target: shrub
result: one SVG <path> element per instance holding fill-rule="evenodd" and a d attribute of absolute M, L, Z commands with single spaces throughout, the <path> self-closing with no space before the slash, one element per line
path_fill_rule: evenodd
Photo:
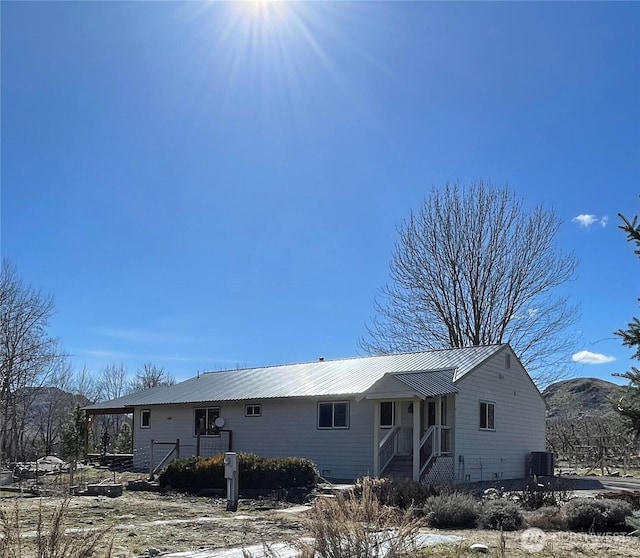
<path fill-rule="evenodd" d="M 538 528 L 544 531 L 561 531 L 566 529 L 566 523 L 564 517 L 559 507 L 548 506 L 544 506 L 529 513 L 526 518 L 526 523 L 529 528 Z"/>
<path fill-rule="evenodd" d="M 534 480 L 527 485 L 523 491 L 513 494 L 517 499 L 521 507 L 526 510 L 534 510 L 543 507 L 558 506 L 569 499 L 569 492 L 550 483 L 542 484 Z"/>
<path fill-rule="evenodd" d="M 314 464 L 309 460 L 295 457 L 270 459 L 250 454 L 239 454 L 239 489 L 260 489 L 271 490 L 304 487 L 311 489 L 317 484 L 318 474 Z M 192 457 L 173 461 L 159 476 L 159 484 L 163 487 L 169 487 L 180 490 L 195 491 L 201 489 L 223 489 L 227 486 L 224 474 L 224 458 L 223 453 L 209 458 L 200 458 Z"/>
<path fill-rule="evenodd" d="M 406 510 L 412 508 L 422 508 L 428 498 L 435 495 L 436 491 L 432 486 L 423 484 L 412 480 L 413 479 L 394 478 L 372 479 L 367 477 L 362 479 L 357 480 L 354 487 L 354 495 L 359 496 L 362 494 L 364 485 L 374 492 L 379 501 L 385 505 L 394 507 Z"/>
<path fill-rule="evenodd" d="M 410 511 L 401 512 L 383 504 L 377 495 L 382 481 L 364 478 L 349 493 L 332 498 L 318 497 L 309 513 L 309 530 L 314 542 L 298 541 L 300 556 L 323 558 L 365 557 L 370 558 L 400 558 L 417 553 L 415 546 L 416 535 L 422 523 L 420 519 L 413 518 Z"/>
<path fill-rule="evenodd" d="M 631 506 L 625 502 L 614 500 L 608 501 L 585 498 L 577 498 L 568 502 L 563 508 L 563 512 L 569 529 L 580 531 L 600 531 L 619 528 L 624 525 L 627 517 L 632 515 Z"/>
<path fill-rule="evenodd" d="M 524 518 L 521 510 L 517 504 L 508 500 L 494 500 L 486 502 L 483 506 L 481 517 L 481 523 L 484 528 L 508 531 L 516 530 L 521 528 L 524 522 Z"/>
<path fill-rule="evenodd" d="M 614 492 L 607 492 L 599 493 L 595 498 L 602 499 L 621 500 L 625 501 L 630 504 L 633 510 L 640 510 L 640 491 L 616 491 Z"/>
<path fill-rule="evenodd" d="M 479 505 L 475 499 L 469 494 L 460 492 L 450 492 L 430 497 L 425 501 L 424 509 L 427 519 L 428 524 L 432 527 L 437 528 L 471 528 L 476 525 L 478 518 Z"/>

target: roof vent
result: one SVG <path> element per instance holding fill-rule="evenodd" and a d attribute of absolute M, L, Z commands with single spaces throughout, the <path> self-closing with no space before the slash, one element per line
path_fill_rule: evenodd
<path fill-rule="evenodd" d="M 324 357 L 319 357 L 319 362 L 323 362 L 325 361 Z"/>

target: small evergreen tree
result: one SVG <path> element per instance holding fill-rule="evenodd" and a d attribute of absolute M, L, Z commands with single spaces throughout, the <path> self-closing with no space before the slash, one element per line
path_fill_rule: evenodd
<path fill-rule="evenodd" d="M 118 453 L 128 453 L 132 452 L 133 444 L 131 426 L 126 422 L 121 425 L 120 430 L 117 437 L 116 444 L 116 448 Z"/>
<path fill-rule="evenodd" d="M 630 428 L 635 433 L 636 438 L 640 437 L 640 370 L 636 367 L 632 367 L 630 371 L 617 375 L 630 381 L 624 395 L 618 403 L 617 410 Z M 615 331 L 615 334 L 621 337 L 624 346 L 636 348 L 633 358 L 640 359 L 640 320 L 636 316 L 628 325 L 627 329 Z M 636 244 L 635 254 L 640 256 L 640 226 L 637 215 L 631 221 L 619 213 L 619 216 L 624 224 L 619 226 L 627 235 L 627 240 Z"/>
<path fill-rule="evenodd" d="M 77 461 L 84 457 L 85 451 L 85 444 L 87 432 L 87 426 L 84 414 L 80 405 L 76 405 L 64 430 L 62 440 L 62 446 L 63 456 L 68 459 Z"/>

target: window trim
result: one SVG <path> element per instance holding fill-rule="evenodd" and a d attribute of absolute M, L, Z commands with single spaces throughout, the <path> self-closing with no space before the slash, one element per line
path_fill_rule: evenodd
<path fill-rule="evenodd" d="M 350 428 L 350 405 L 348 400 L 341 400 L 339 401 L 319 401 L 317 404 L 317 429 L 322 430 L 345 430 Z M 322 405 L 331 405 L 331 426 L 321 426 L 320 421 L 320 410 Z M 345 405 L 345 425 L 337 426 L 335 424 L 335 409 L 336 405 Z"/>
<path fill-rule="evenodd" d="M 494 401 L 480 400 L 479 403 L 479 430 L 484 431 L 495 431 L 495 409 L 496 405 Z M 491 414 L 489 410 L 491 406 L 493 410 Z M 483 414 L 483 405 L 485 405 L 485 410 Z M 492 423 L 491 425 L 490 417 L 493 419 Z M 485 425 L 483 428 L 483 418 Z"/>
<path fill-rule="evenodd" d="M 149 409 L 141 409 L 140 412 L 140 428 L 143 429 L 147 429 L 151 428 L 151 410 Z M 146 425 L 145 422 L 145 418 L 144 420 L 145 415 L 147 416 Z"/>
<path fill-rule="evenodd" d="M 253 418 L 254 417 L 261 417 L 262 415 L 262 405 L 260 404 L 246 404 L 245 407 L 245 417 Z M 250 414 L 249 409 L 254 409 Z M 253 411 L 255 411 L 257 408 L 257 413 Z"/>
<path fill-rule="evenodd" d="M 218 428 L 214 427 L 211 433 L 209 433 L 207 424 L 205 424 L 205 433 L 199 432 L 196 423 L 196 415 L 198 411 L 205 410 L 205 423 L 210 423 L 209 416 L 209 411 L 217 411 L 217 416 L 214 418 L 219 418 L 221 415 L 221 408 L 218 404 L 213 406 L 201 407 L 194 407 L 193 422 L 194 427 L 193 434 L 194 437 L 200 436 L 201 437 L 219 437 L 220 433 Z"/>

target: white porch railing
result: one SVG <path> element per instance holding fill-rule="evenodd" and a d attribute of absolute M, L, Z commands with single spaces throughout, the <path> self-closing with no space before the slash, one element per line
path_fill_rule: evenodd
<path fill-rule="evenodd" d="M 433 459 L 441 455 L 450 453 L 451 449 L 451 427 L 442 425 L 432 425 L 425 433 L 419 443 L 420 467 L 418 478 L 422 478 L 425 471 Z"/>
<path fill-rule="evenodd" d="M 418 478 L 421 478 L 425 470 L 433 458 L 436 452 L 435 441 L 436 443 L 436 426 L 432 425 L 424 434 L 421 439 L 418 450 L 420 458 L 419 462 L 420 464 L 420 469 Z"/>
<path fill-rule="evenodd" d="M 397 425 L 391 429 L 379 443 L 379 457 L 380 471 L 382 472 L 390 463 L 397 451 L 397 440 L 400 429 Z"/>

